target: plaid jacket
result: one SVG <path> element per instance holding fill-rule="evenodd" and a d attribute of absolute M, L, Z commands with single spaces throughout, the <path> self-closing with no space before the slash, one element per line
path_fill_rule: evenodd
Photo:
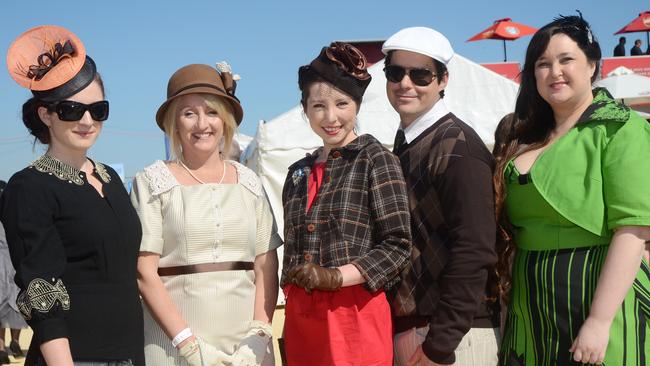
<path fill-rule="evenodd" d="M 404 267 L 410 254 L 411 242 L 408 202 L 405 183 L 398 159 L 370 135 L 362 135 L 344 147 L 333 149 L 327 158 L 323 183 L 310 210 L 306 212 L 308 195 L 307 184 L 311 169 L 322 148 L 291 165 L 283 188 L 284 226 L 284 258 L 281 285 L 286 285 L 288 271 L 295 266 L 308 262 L 313 262 L 325 267 L 336 267 L 351 263 L 355 265 L 366 280 L 366 288 L 372 292 L 382 288 L 388 289 L 398 281 L 398 274 Z"/>

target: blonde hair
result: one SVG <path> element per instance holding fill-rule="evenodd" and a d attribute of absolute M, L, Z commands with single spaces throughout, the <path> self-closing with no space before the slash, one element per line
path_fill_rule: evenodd
<path fill-rule="evenodd" d="M 224 98 L 211 94 L 199 93 L 208 107 L 216 111 L 223 122 L 223 139 L 224 143 L 220 151 L 224 157 L 228 156 L 237 127 L 232 106 Z M 170 102 L 163 118 L 163 126 L 166 135 L 169 140 L 171 157 L 178 159 L 182 157 L 182 147 L 180 140 L 176 123 L 179 112 L 179 102 L 180 98 L 176 98 Z"/>

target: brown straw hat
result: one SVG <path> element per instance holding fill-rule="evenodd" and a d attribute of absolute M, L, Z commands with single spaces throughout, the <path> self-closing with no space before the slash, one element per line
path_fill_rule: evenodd
<path fill-rule="evenodd" d="M 238 99 L 234 96 L 235 86 L 232 75 L 228 70 L 220 73 L 214 68 L 208 65 L 200 64 L 192 64 L 183 67 L 174 73 L 169 80 L 167 90 L 167 99 L 159 108 L 156 114 L 156 120 L 159 127 L 164 131 L 163 124 L 164 116 L 170 102 L 176 98 L 184 95 L 196 93 L 216 95 L 223 98 L 231 104 L 234 112 L 234 118 L 239 126 L 243 118 L 243 110 Z"/>
<path fill-rule="evenodd" d="M 6 58 L 8 70 L 11 77 L 20 85 L 35 92 L 39 92 L 51 90 L 61 86 L 73 79 L 82 69 L 87 62 L 85 47 L 79 38 L 73 33 L 63 27 L 52 25 L 44 25 L 30 29 L 19 36 L 10 46 Z"/>

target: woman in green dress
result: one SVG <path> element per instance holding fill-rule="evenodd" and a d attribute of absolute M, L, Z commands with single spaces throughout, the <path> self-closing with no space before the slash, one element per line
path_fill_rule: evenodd
<path fill-rule="evenodd" d="M 513 227 L 512 240 L 506 235 L 500 250 L 499 274 L 509 299 L 507 316 L 500 356 L 501 365 L 551 365 L 600 364 L 611 366 L 650 365 L 650 272 L 646 242 L 650 240 L 650 125 L 627 107 L 615 102 L 605 89 L 592 89 L 591 84 L 598 74 L 601 50 L 588 24 L 581 16 L 559 17 L 542 28 L 534 35 L 528 47 L 515 112 L 517 123 L 514 135 L 497 157 L 496 188 L 497 216 L 509 218 L 501 227 Z"/>

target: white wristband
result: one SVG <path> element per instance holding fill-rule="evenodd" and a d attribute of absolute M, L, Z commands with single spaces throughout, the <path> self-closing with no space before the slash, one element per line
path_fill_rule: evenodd
<path fill-rule="evenodd" d="M 193 334 L 190 328 L 186 328 L 181 331 L 172 339 L 171 343 L 173 347 L 176 347 L 181 343 L 193 335 Z"/>

